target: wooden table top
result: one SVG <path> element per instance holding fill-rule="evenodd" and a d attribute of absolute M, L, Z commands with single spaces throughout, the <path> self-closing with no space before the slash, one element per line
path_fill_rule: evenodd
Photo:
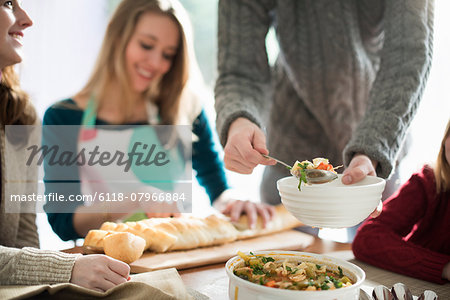
<path fill-rule="evenodd" d="M 325 254 L 345 260 L 348 260 L 362 268 L 366 274 L 366 279 L 360 287 L 370 295 L 374 287 L 381 284 L 390 288 L 394 283 L 401 282 L 406 284 L 414 295 L 419 295 L 425 290 L 432 290 L 436 292 L 441 299 L 450 299 L 450 283 L 440 285 L 420 280 L 410 277 L 391 272 L 374 267 L 359 261 L 355 260 L 351 251 L 351 244 L 345 243 L 340 243 L 328 240 L 323 240 L 315 236 L 313 243 L 305 248 L 298 250 L 304 252 L 308 252 L 320 254 Z M 204 266 L 191 268 L 178 271 L 186 287 L 197 291 L 213 300 L 228 300 L 228 279 L 225 269 L 225 263 L 221 263 Z M 81 253 L 83 247 L 75 247 L 75 248 L 64 250 L 64 252 L 73 253 Z"/>
<path fill-rule="evenodd" d="M 204 266 L 191 268 L 178 271 L 182 279 L 186 286 L 197 291 L 214 300 L 228 299 L 228 278 L 225 271 L 225 263 L 220 263 Z M 323 240 L 315 236 L 313 243 L 305 248 L 299 248 L 298 250 L 305 252 L 320 253 L 318 254 L 340 251 L 351 250 L 351 244 L 340 243 L 328 240 Z M 82 253 L 82 247 L 76 247 L 62 251 L 69 253 Z M 300 243 L 298 247 L 303 247 Z"/>
<path fill-rule="evenodd" d="M 326 254 L 334 257 L 352 262 L 362 268 L 366 274 L 366 280 L 361 284 L 361 289 L 370 295 L 374 287 L 380 285 L 386 286 L 390 288 L 396 283 L 400 282 L 408 286 L 412 293 L 416 296 L 420 295 L 425 290 L 431 290 L 437 293 L 440 299 L 450 299 L 450 283 L 442 285 L 428 282 L 377 268 L 359 261 L 355 260 L 351 251 L 351 244 L 345 244 L 327 240 L 323 240 L 314 236 L 314 243 L 300 251 L 304 252 L 308 252 L 320 254 Z M 228 285 L 229 281 L 225 269 L 224 264 L 216 264 L 207 266 L 188 269 L 178 271 L 182 279 L 186 286 L 197 291 L 214 300 L 228 300 Z"/>

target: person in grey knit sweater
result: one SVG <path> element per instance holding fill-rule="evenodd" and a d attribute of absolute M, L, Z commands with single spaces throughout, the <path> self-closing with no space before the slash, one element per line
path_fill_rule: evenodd
<path fill-rule="evenodd" d="M 275 161 L 260 156 L 270 152 L 276 157 L 287 162 L 323 157 L 329 158 L 333 165 L 345 164 L 343 183 L 350 184 L 361 180 L 368 175 L 376 175 L 387 179 L 390 175 L 409 126 L 419 104 L 431 64 L 434 0 L 387 0 L 383 1 L 357 0 L 329 1 L 323 0 L 225 0 L 219 2 L 219 30 L 218 77 L 215 89 L 218 134 L 224 147 L 226 168 L 249 175 L 257 165 L 275 165 Z M 290 175 L 282 165 L 265 168 L 261 188 L 261 196 L 264 203 L 276 204 L 280 201 L 276 187 L 277 179 Z M 266 50 L 265 39 L 271 25 L 275 30 L 280 50 L 273 68 L 269 66 Z M 235 204 L 235 216 L 244 211 L 251 215 L 265 212 L 256 203 Z"/>
<path fill-rule="evenodd" d="M 12 1 L 1 1 L 0 12 L 0 161 L 1 165 L 0 206 L 0 285 L 25 285 L 48 284 L 70 282 L 88 288 L 100 291 L 104 291 L 126 281 L 129 275 L 130 268 L 127 264 L 103 255 L 90 255 L 68 254 L 57 251 L 40 250 L 37 230 L 34 213 L 11 213 L 7 211 L 20 211 L 22 203 L 8 203 L 19 207 L 7 206 L 7 195 L 11 194 L 24 195 L 36 193 L 37 169 L 32 167 L 26 168 L 26 174 L 19 170 L 18 164 L 27 160 L 23 151 L 9 151 L 5 153 L 6 142 L 19 147 L 25 138 L 29 138 L 35 145 L 40 142 L 36 135 L 12 136 L 5 134 L 5 125 L 38 125 L 35 111 L 25 93 L 20 89 L 13 65 L 21 62 L 21 38 L 25 29 L 32 25 L 32 21 L 17 0 Z M 9 183 L 19 177 L 20 182 Z"/>

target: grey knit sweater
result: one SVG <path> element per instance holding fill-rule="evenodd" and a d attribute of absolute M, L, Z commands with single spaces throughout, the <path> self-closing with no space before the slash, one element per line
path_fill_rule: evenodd
<path fill-rule="evenodd" d="M 265 0 L 224 0 L 219 3 L 219 54 L 218 59 L 219 77 L 215 87 L 218 132 L 222 143 L 226 143 L 228 129 L 232 121 L 239 117 L 246 117 L 267 131 L 267 143 L 269 151 L 281 159 L 290 162 L 318 157 L 327 157 L 335 165 L 343 163 L 347 165 L 355 153 L 363 153 L 380 163 L 377 168 L 377 176 L 388 177 L 392 170 L 400 147 L 418 106 L 430 67 L 432 51 L 433 0 Z M 274 197 L 278 199 L 275 185 L 276 179 L 289 175 L 283 167 L 266 167 L 262 186 L 267 188 L 262 201 L 273 202 Z M 274 67 L 269 68 L 265 45 L 265 37 L 271 25 L 275 27 L 280 53 Z"/>
<path fill-rule="evenodd" d="M 8 210 L 6 208 L 6 193 L 10 192 L 23 195 L 33 192 L 31 182 L 37 182 L 37 169 L 29 167 L 26 173 L 19 172 L 19 168 L 15 169 L 13 163 L 18 163 L 26 161 L 23 151 L 14 152 L 9 150 L 7 159 L 11 167 L 5 169 L 5 143 L 6 141 L 5 134 L 0 122 L 0 153 L 1 165 L 0 230 L 0 285 L 27 285 L 61 283 L 70 281 L 72 270 L 75 260 L 78 255 L 72 254 L 68 254 L 57 251 L 52 251 L 38 250 L 39 242 L 34 213 L 7 213 L 10 211 L 20 211 L 20 207 L 16 207 L 8 206 Z M 15 184 L 8 189 L 14 189 L 14 191 L 4 189 L 7 181 L 13 179 L 24 184 Z M 12 204 L 15 205 L 23 205 L 23 203 Z M 40 141 L 33 141 L 37 143 Z"/>

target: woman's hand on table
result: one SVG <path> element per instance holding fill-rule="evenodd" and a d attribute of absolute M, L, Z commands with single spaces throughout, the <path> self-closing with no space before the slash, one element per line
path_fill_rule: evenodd
<path fill-rule="evenodd" d="M 237 222 L 242 214 L 246 214 L 248 219 L 248 226 L 251 230 L 255 227 L 258 215 L 260 215 L 262 219 L 264 228 L 265 228 L 266 224 L 271 220 L 275 213 L 274 207 L 270 205 L 259 203 L 254 202 L 249 200 L 238 191 L 233 189 L 228 189 L 223 192 L 215 201 L 214 199 L 213 207 L 225 215 L 229 215 L 231 222 Z"/>
<path fill-rule="evenodd" d="M 263 227 L 265 228 L 268 222 L 271 220 L 275 213 L 275 210 L 273 206 L 267 204 L 257 203 L 247 200 L 235 200 L 228 203 L 228 204 L 222 212 L 222 213 L 230 216 L 231 222 L 237 222 L 242 214 L 246 214 L 248 219 L 248 225 L 250 229 L 254 229 L 257 219 L 258 215 L 261 216 L 263 223 Z"/>
<path fill-rule="evenodd" d="M 376 167 L 378 162 L 372 160 L 367 156 L 363 154 L 356 154 L 352 159 L 349 165 L 343 173 L 342 181 L 345 185 L 356 183 L 362 180 L 367 176 L 376 176 Z M 383 207 L 381 199 L 376 209 L 372 212 L 370 216 L 375 218 L 380 215 Z"/>
<path fill-rule="evenodd" d="M 93 254 L 91 255 L 79 256 L 75 261 L 72 271 L 72 275 L 70 281 L 72 283 L 86 288 L 102 292 L 106 291 L 115 286 L 128 281 L 127 280 L 130 272 L 130 268 L 128 264 L 101 254 Z"/>

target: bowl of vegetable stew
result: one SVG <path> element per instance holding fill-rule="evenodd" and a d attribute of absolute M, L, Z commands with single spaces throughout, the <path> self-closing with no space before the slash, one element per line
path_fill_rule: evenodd
<path fill-rule="evenodd" d="M 335 300 L 355 300 L 359 299 L 360 286 L 366 277 L 363 270 L 357 266 L 346 261 L 323 255 L 303 252 L 276 250 L 272 251 L 258 251 L 247 253 L 240 253 L 226 262 L 226 272 L 229 278 L 229 300 L 237 299 L 244 300 L 248 299 L 267 300 L 291 299 L 310 300 L 326 299 Z"/>

